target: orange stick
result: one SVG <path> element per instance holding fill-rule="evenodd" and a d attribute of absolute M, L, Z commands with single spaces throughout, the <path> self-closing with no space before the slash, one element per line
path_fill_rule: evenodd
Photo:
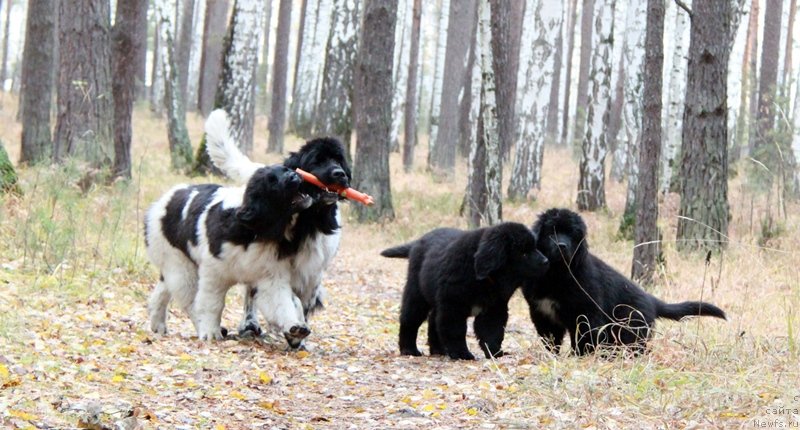
<path fill-rule="evenodd" d="M 359 202 L 365 205 L 371 205 L 375 203 L 372 197 L 366 194 L 349 187 L 345 188 L 337 185 L 328 185 L 323 183 L 314 175 L 297 167 L 296 171 L 304 181 L 308 182 L 320 188 L 332 191 L 345 198 Z"/>

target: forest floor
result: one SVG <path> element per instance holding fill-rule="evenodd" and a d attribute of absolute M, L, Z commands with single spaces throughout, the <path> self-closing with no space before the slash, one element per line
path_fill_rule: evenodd
<path fill-rule="evenodd" d="M 743 173 L 731 181 L 731 240 L 727 250 L 706 262 L 705 254 L 678 255 L 674 245 L 678 197 L 670 193 L 660 205 L 666 263 L 652 292 L 667 300 L 704 299 L 725 308 L 730 320 L 694 319 L 679 323 L 660 321 L 648 355 L 618 360 L 549 355 L 541 346 L 519 293 L 513 299 L 504 349 L 511 354 L 495 360 L 458 362 L 443 358 L 397 356 L 398 313 L 406 266 L 405 261 L 381 259 L 379 250 L 413 238 L 435 226 L 465 226 L 457 215 L 465 182 L 465 167 L 459 164 L 455 183 L 437 183 L 423 170 L 425 151 L 418 151 L 418 169 L 403 174 L 398 154 L 391 157 L 395 221 L 362 226 L 349 218 L 346 206 L 342 246 L 324 281 L 330 295 L 326 308 L 312 317 L 307 352 L 288 352 L 278 335 L 259 340 L 198 341 L 186 316 L 171 308 L 168 336 L 153 335 L 147 325 L 146 300 L 158 274 L 145 259 L 141 220 L 148 205 L 175 183 L 209 181 L 205 178 L 187 178 L 170 171 L 165 125 L 142 107 L 135 114 L 134 181 L 80 190 L 80 170 L 39 167 L 19 171 L 25 196 L 0 198 L 0 427 L 23 428 L 326 428 L 343 429 L 430 428 L 751 428 L 779 421 L 786 427 L 800 422 L 800 374 L 798 345 L 800 328 L 800 206 L 787 202 L 786 214 L 774 212 L 781 233 L 759 244 L 759 223 L 765 198 L 743 186 Z M 538 213 L 551 206 L 574 206 L 578 166 L 567 150 L 550 149 L 545 153 L 543 187 L 535 201 L 504 204 L 504 219 L 531 224 Z M 624 273 L 629 273 L 633 244 L 615 235 L 624 203 L 625 185 L 608 181 L 608 210 L 586 214 L 591 250 Z M 16 109 L 7 102 L 0 114 L 0 135 L 15 161 L 18 157 L 19 125 L 12 120 Z M 234 328 L 241 313 L 240 292 L 232 289 L 224 315 L 224 325 Z M 263 154 L 266 132 L 258 132 L 255 159 L 278 161 Z M 190 114 L 190 132 L 195 143 L 200 139 L 201 120 Z M 260 116 L 256 127 L 264 131 L 266 120 Z M 295 149 L 300 141 L 292 138 L 286 145 Z M 419 344 L 423 347 L 426 330 L 422 327 Z M 470 333 L 470 349 L 479 351 Z"/>

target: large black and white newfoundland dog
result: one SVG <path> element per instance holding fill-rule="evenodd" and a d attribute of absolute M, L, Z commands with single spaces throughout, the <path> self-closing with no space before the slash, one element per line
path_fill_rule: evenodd
<path fill-rule="evenodd" d="M 160 272 L 159 281 L 150 297 L 148 307 L 152 331 L 166 334 L 166 316 L 168 303 L 173 300 L 188 314 L 196 329 L 198 337 L 203 340 L 220 339 L 224 335 L 220 322 L 226 293 L 236 282 L 258 286 L 255 302 L 266 319 L 281 330 L 291 346 L 297 346 L 310 332 L 305 323 L 302 303 L 294 295 L 290 283 L 292 272 L 290 259 L 283 258 L 285 248 L 291 241 L 298 213 L 312 205 L 311 197 L 301 191 L 302 178 L 286 166 L 277 165 L 256 169 L 245 187 L 225 187 L 213 184 L 177 186 L 163 196 L 148 210 L 145 220 L 145 234 L 148 256 Z"/>
<path fill-rule="evenodd" d="M 322 283 L 322 278 L 326 269 L 338 250 L 341 231 L 337 204 L 341 198 L 336 193 L 328 192 L 304 181 L 299 187 L 302 193 L 311 197 L 313 203 L 307 208 L 299 212 L 292 228 L 291 237 L 282 243 L 279 256 L 287 259 L 290 266 L 290 283 L 294 294 L 301 303 L 305 315 L 321 306 L 325 293 Z M 313 174 L 324 183 L 348 187 L 352 178 L 342 143 L 332 138 L 318 138 L 308 142 L 297 151 L 290 153 L 283 163 L 285 167 L 292 169 L 300 168 Z M 228 115 L 222 110 L 215 110 L 209 116 L 206 122 L 207 151 L 213 163 L 228 176 L 241 183 L 245 183 L 264 165 L 252 161 L 238 149 L 237 143 L 231 136 Z M 239 326 L 240 335 L 259 335 L 261 331 L 252 299 L 261 296 L 256 291 L 260 286 L 249 282 L 246 287 L 244 316 Z M 265 260 L 262 264 L 271 265 L 273 260 Z"/>
<path fill-rule="evenodd" d="M 572 348 L 575 353 L 582 355 L 593 352 L 599 347 L 624 347 L 622 352 L 628 351 L 636 354 L 644 352 L 656 318 L 665 318 L 677 321 L 689 316 L 710 316 L 725 319 L 725 312 L 710 303 L 696 301 L 668 304 L 647 293 L 629 279 L 589 252 L 586 225 L 578 214 L 567 209 L 550 209 L 540 215 L 532 228 L 538 239 L 538 249 L 550 260 L 550 268 L 542 278 L 528 282 L 522 289 L 529 306 L 530 314 L 537 331 L 551 351 L 558 353 L 565 334 L 569 333 Z"/>
<path fill-rule="evenodd" d="M 508 317 L 508 303 L 515 290 L 529 279 L 539 276 L 547 269 L 548 261 L 537 249 L 535 235 L 523 224 L 506 222 L 490 227 L 469 231 L 446 228 L 435 229 L 413 242 L 384 250 L 381 255 L 392 258 L 409 258 L 407 279 L 401 304 L 399 343 L 401 355 L 421 356 L 416 344 L 417 333 L 421 324 L 428 318 L 428 341 L 431 355 L 446 355 L 454 359 L 474 359 L 466 344 L 467 318 L 474 315 L 474 330 L 480 346 L 487 358 L 503 354 L 501 346 Z"/>

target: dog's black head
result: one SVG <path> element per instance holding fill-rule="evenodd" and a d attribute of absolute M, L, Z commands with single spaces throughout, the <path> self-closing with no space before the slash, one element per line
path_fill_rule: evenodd
<path fill-rule="evenodd" d="M 474 256 L 476 277 L 480 280 L 488 278 L 499 271 L 516 278 L 528 278 L 542 276 L 548 268 L 548 260 L 537 248 L 537 240 L 532 231 L 522 224 L 510 222 L 506 222 L 487 228 L 480 240 L 477 251 Z"/>
<path fill-rule="evenodd" d="M 551 261 L 554 266 L 568 266 L 583 259 L 588 252 L 588 245 L 586 239 L 587 227 L 580 215 L 568 209 L 558 209 L 554 208 L 546 211 L 540 215 L 532 228 L 538 239 L 538 249 Z"/>
<path fill-rule="evenodd" d="M 289 157 L 284 162 L 285 166 L 292 169 L 299 168 L 315 175 L 321 182 L 331 185 L 337 185 L 349 188 L 352 175 L 346 160 L 344 147 L 340 141 L 334 138 L 327 137 L 314 139 L 303 145 L 299 151 L 290 153 Z M 327 193 L 312 184 L 302 184 L 302 191 L 312 196 L 317 200 L 323 200 L 328 204 L 335 203 L 338 199 L 337 194 Z"/>
<path fill-rule="evenodd" d="M 308 208 L 313 200 L 299 189 L 303 181 L 297 173 L 281 164 L 259 168 L 251 177 L 246 187 L 242 203 L 236 213 L 237 219 L 246 226 L 262 234 L 270 232 L 279 236 L 283 234 L 286 222 L 290 219 L 292 214 Z"/>

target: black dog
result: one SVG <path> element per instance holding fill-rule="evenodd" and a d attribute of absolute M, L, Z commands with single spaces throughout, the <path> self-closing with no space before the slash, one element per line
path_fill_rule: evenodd
<path fill-rule="evenodd" d="M 524 296 L 529 305 L 530 314 L 537 331 L 551 351 L 558 352 L 564 336 L 568 331 L 573 351 L 580 355 L 594 352 L 598 346 L 626 346 L 634 353 L 640 353 L 644 351 L 656 318 L 666 318 L 678 321 L 687 316 L 710 316 L 725 319 L 725 312 L 712 304 L 696 301 L 668 304 L 649 294 L 623 275 L 589 252 L 586 240 L 586 225 L 578 214 L 566 209 L 550 209 L 539 216 L 532 229 L 538 238 L 538 248 L 551 262 L 549 270 L 542 278 L 528 282 L 523 287 Z"/>
<path fill-rule="evenodd" d="M 508 316 L 508 302 L 516 289 L 528 279 L 543 274 L 549 262 L 536 248 L 536 238 L 528 228 L 519 223 L 502 223 L 491 227 L 468 231 L 445 228 L 435 229 L 413 242 L 384 250 L 380 255 L 392 258 L 409 258 L 408 274 L 401 307 L 399 343 L 401 355 L 421 356 L 416 344 L 417 332 L 423 321 L 428 318 L 428 340 L 431 355 L 447 355 L 454 359 L 474 359 L 466 345 L 466 321 L 469 316 L 475 316 L 474 331 L 487 358 L 502 355 L 501 345 Z"/>

